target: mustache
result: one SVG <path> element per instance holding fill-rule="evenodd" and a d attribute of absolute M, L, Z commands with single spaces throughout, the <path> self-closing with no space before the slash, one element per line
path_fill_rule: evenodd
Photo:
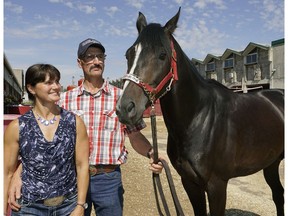
<path fill-rule="evenodd" d="M 103 71 L 103 66 L 99 64 L 93 64 L 95 65 L 91 66 L 89 70 L 91 71 L 91 70 L 95 68 L 102 69 Z"/>

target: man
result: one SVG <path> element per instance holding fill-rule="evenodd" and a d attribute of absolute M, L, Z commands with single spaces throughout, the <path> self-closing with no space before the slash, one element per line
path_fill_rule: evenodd
<path fill-rule="evenodd" d="M 128 152 L 125 148 L 124 143 L 126 134 L 128 136 L 132 146 L 138 154 L 152 158 L 150 162 L 151 163 L 150 170 L 156 173 L 161 173 L 163 166 L 160 164 L 153 164 L 153 151 L 150 143 L 140 131 L 146 126 L 144 120 L 134 127 L 129 127 L 120 123 L 115 112 L 116 102 L 121 93 L 120 89 L 113 86 L 103 79 L 103 74 L 105 66 L 105 48 L 100 42 L 94 39 L 88 38 L 79 44 L 77 61 L 84 74 L 84 80 L 82 84 L 70 91 L 66 92 L 61 95 L 60 106 L 73 112 L 82 117 L 87 128 L 90 148 L 90 156 L 89 160 L 90 168 L 90 183 L 87 198 L 87 205 L 82 205 L 85 209 L 85 215 L 90 216 L 93 203 L 97 216 L 117 216 L 122 215 L 123 209 L 123 196 L 124 190 L 122 184 L 120 165 L 126 162 Z M 12 187 L 11 194 L 16 189 Z M 12 206 L 17 205 L 12 201 Z"/>

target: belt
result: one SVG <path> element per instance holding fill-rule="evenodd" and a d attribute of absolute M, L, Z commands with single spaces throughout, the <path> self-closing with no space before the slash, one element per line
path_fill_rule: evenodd
<path fill-rule="evenodd" d="M 68 196 L 59 196 L 55 197 L 42 200 L 38 200 L 34 202 L 36 203 L 39 203 L 44 205 L 47 206 L 56 206 L 61 205 L 66 198 L 68 198 L 69 194 Z M 73 195 L 72 193 L 71 195 Z"/>
<path fill-rule="evenodd" d="M 89 170 L 90 176 L 93 176 L 98 174 L 107 173 L 115 171 L 115 169 L 119 167 L 119 165 L 89 165 Z"/>

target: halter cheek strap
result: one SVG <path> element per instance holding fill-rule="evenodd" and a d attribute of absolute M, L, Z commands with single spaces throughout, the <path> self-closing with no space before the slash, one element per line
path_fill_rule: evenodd
<path fill-rule="evenodd" d="M 142 88 L 147 95 L 152 104 L 154 104 L 155 100 L 160 98 L 166 94 L 167 92 L 171 90 L 171 86 L 173 82 L 178 80 L 177 65 L 177 55 L 175 50 L 173 41 L 171 39 L 170 47 L 171 45 L 172 54 L 171 61 L 171 65 L 169 73 L 165 76 L 157 86 L 158 87 L 154 88 L 147 83 L 144 83 L 140 78 L 133 74 L 127 74 L 121 79 L 126 80 L 128 80 L 133 82 Z M 169 81 L 168 87 L 167 85 L 165 92 L 157 98 L 156 97 L 156 96 L 164 87 Z"/>

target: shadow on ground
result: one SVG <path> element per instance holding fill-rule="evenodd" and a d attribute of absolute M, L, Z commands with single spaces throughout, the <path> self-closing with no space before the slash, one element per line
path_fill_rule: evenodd
<path fill-rule="evenodd" d="M 235 209 L 227 209 L 229 210 L 225 210 L 225 216 L 261 216 L 258 214 L 256 214 L 252 212 L 246 211 Z M 210 216 L 210 214 L 207 215 Z"/>

